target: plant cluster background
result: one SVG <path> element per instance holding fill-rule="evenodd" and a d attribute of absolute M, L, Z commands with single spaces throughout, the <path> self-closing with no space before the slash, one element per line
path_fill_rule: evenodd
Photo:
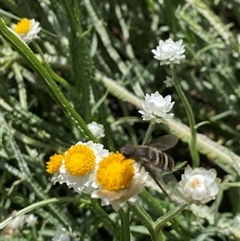
<path fill-rule="evenodd" d="M 161 0 L 131 1 L 57 0 L 5 0 L 0 3 L 0 14 L 6 25 L 10 27 L 24 17 L 37 20 L 40 24 L 42 29 L 36 41 L 38 45 L 30 42 L 29 46 L 40 61 L 45 60 L 49 65 L 44 67 L 47 72 L 40 75 L 35 66 L 30 64 L 22 52 L 4 38 L 0 37 L 0 142 L 0 222 L 4 221 L 13 211 L 50 198 L 75 196 L 79 199 L 79 203 L 64 202 L 42 207 L 33 211 L 34 215 L 38 217 L 37 229 L 37 240 L 51 240 L 54 231 L 58 226 L 69 227 L 83 240 L 120 240 L 116 231 L 119 227 L 120 217 L 110 206 L 103 209 L 93 204 L 87 196 L 77 194 L 62 185 L 52 185 L 51 177 L 46 171 L 46 163 L 53 153 L 61 153 L 78 141 L 86 141 L 90 138 L 79 125 L 78 120 L 65 109 L 61 98 L 63 94 L 86 124 L 94 121 L 103 125 L 105 130 L 105 137 L 100 140 L 108 150 L 115 151 L 127 144 L 141 144 L 149 124 L 143 121 L 138 111 L 141 107 L 140 102 L 146 94 L 158 91 L 162 96 L 171 95 L 175 104 L 173 108 L 174 118 L 166 124 L 156 125 L 153 134 L 153 138 L 168 133 L 176 135 L 180 140 L 176 147 L 168 152 L 179 166 L 183 163 L 192 164 L 188 145 L 189 135 L 189 125 L 185 110 L 174 88 L 167 88 L 163 81 L 172 74 L 167 66 L 160 66 L 151 52 L 157 45 L 160 39 L 164 40 L 170 37 L 175 40 L 183 39 L 186 57 L 175 69 L 183 90 L 191 106 L 197 125 L 197 148 L 200 154 L 200 166 L 207 168 L 215 168 L 221 181 L 220 191 L 215 201 L 206 205 L 185 210 L 172 221 L 170 226 L 165 228 L 163 233 L 166 240 L 177 241 L 190 241 L 210 240 L 229 241 L 240 240 L 240 232 L 236 234 L 234 227 L 239 224 L 240 230 L 240 105 L 240 29 L 239 0 L 191 1 Z M 159 192 L 156 187 L 150 187 L 140 194 L 140 203 L 155 220 L 174 206 L 166 196 Z M 137 218 L 130 213 L 131 241 L 151 240 L 148 233 Z M 18 237 L 6 238 L 3 231 L 1 240 L 35 240 L 31 229 L 26 226 Z M 43 78 L 49 74 L 59 88 L 57 90 Z M 175 173 L 177 180 L 181 175 L 181 170 Z"/>

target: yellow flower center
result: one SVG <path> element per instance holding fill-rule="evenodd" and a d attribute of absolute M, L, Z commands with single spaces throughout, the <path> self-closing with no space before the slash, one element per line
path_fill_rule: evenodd
<path fill-rule="evenodd" d="M 49 161 L 47 163 L 47 167 L 46 171 L 51 174 L 53 174 L 58 171 L 62 163 L 62 161 L 64 157 L 63 155 L 59 154 L 55 154 L 51 156 Z"/>
<path fill-rule="evenodd" d="M 29 31 L 31 27 L 31 23 L 29 19 L 25 18 L 22 18 L 17 24 L 14 29 L 15 32 L 19 34 L 25 34 Z"/>
<path fill-rule="evenodd" d="M 134 171 L 133 160 L 129 159 L 125 159 L 125 158 L 122 154 L 117 152 L 118 153 L 111 153 L 100 162 L 96 173 L 97 183 L 101 185 L 104 189 L 111 191 L 116 191 L 127 188 L 130 185 L 134 175 Z"/>
<path fill-rule="evenodd" d="M 70 174 L 75 175 L 86 175 L 94 169 L 96 157 L 92 149 L 89 147 L 85 145 L 78 144 L 73 146 L 72 146 L 67 152 L 65 156 L 65 165 L 66 169 Z"/>

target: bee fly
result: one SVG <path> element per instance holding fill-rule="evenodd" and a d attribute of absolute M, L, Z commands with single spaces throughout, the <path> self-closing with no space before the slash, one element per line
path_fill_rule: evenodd
<path fill-rule="evenodd" d="M 177 182 L 176 179 L 171 172 L 175 164 L 174 160 L 170 156 L 163 152 L 173 147 L 177 144 L 178 140 L 177 136 L 171 135 L 164 135 L 152 140 L 148 144 L 140 145 L 127 145 L 121 148 L 120 151 L 125 157 L 125 158 L 129 158 L 134 160 L 144 167 L 149 174 L 166 195 L 169 196 L 169 193 L 167 183 L 171 181 Z"/>

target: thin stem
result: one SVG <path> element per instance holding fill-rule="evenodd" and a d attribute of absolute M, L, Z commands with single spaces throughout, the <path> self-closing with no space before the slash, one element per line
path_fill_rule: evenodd
<path fill-rule="evenodd" d="M 122 237 L 122 241 L 130 241 L 130 231 L 129 218 L 129 214 L 128 210 L 127 212 L 125 212 L 122 207 L 119 211 L 120 216 L 121 220 Z"/>
<path fill-rule="evenodd" d="M 116 226 L 112 220 L 111 220 L 109 216 L 102 208 L 99 204 L 97 200 L 93 198 L 91 198 L 90 201 L 91 201 L 91 205 L 90 207 L 93 211 L 94 215 L 97 219 L 101 221 L 111 235 L 115 237 L 115 239 L 120 241 L 121 239 L 121 232 L 118 227 L 116 229 Z"/>
<path fill-rule="evenodd" d="M 143 141 L 142 144 L 143 145 L 149 142 L 149 141 L 151 137 L 151 135 L 154 129 L 156 122 L 153 120 L 150 121 L 150 122 L 147 130 Z"/>
<path fill-rule="evenodd" d="M 37 236 L 36 227 L 35 224 L 32 228 L 32 231 L 34 239 L 37 240 Z"/>
<path fill-rule="evenodd" d="M 182 204 L 176 208 L 172 210 L 160 218 L 155 222 L 155 230 L 159 232 L 161 231 L 163 227 L 167 225 L 167 223 L 171 220 L 183 210 L 190 204 L 188 203 L 183 202 L 185 203 Z"/>
<path fill-rule="evenodd" d="M 60 84 L 73 95 L 76 97 L 74 98 L 78 98 L 78 94 L 79 95 L 76 89 L 71 85 L 63 78 L 58 75 L 54 72 L 49 64 L 48 65 L 44 64 L 45 67 L 51 75 L 54 80 Z"/>
<path fill-rule="evenodd" d="M 151 236 L 152 241 L 162 241 L 160 240 L 159 239 L 159 232 L 156 232 L 154 223 L 150 216 L 143 208 L 132 205 L 128 203 L 128 205 L 131 209 L 132 211 L 138 218 L 147 229 L 149 232 Z"/>
<path fill-rule="evenodd" d="M 159 237 L 158 235 L 159 240 L 158 238 L 159 241 L 164 241 L 163 236 L 162 230 L 159 231 Z"/>
<path fill-rule="evenodd" d="M 171 66 L 170 69 L 171 69 L 172 77 L 173 78 L 175 83 L 175 87 L 180 98 L 184 105 L 187 115 L 189 123 L 191 135 L 190 134 L 189 146 L 193 164 L 192 163 L 193 167 L 198 167 L 199 165 L 200 160 L 199 159 L 199 155 L 196 146 L 196 136 L 195 121 L 193 113 L 190 105 L 184 93 L 176 76 L 176 74 L 173 66 Z"/>
<path fill-rule="evenodd" d="M 47 205 L 55 203 L 66 202 L 80 202 L 80 198 L 78 196 L 77 198 L 73 197 L 61 197 L 57 198 L 53 198 L 41 201 L 38 202 L 28 206 L 29 207 L 24 208 L 8 218 L 0 224 L 0 229 L 2 229 L 8 224 L 15 218 L 21 215 L 23 215 L 34 210 Z"/>
<path fill-rule="evenodd" d="M 59 83 L 67 90 L 77 98 L 79 97 L 79 94 L 75 88 L 71 85 L 63 78 L 56 74 L 52 69 L 49 63 L 46 61 L 45 60 L 44 54 L 39 46 L 36 41 L 34 41 L 32 42 L 34 46 L 40 55 L 41 56 L 44 67 L 45 67 L 51 76 L 55 81 Z"/>

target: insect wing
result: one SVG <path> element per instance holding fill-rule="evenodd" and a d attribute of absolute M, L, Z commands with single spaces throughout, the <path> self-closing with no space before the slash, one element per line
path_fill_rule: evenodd
<path fill-rule="evenodd" d="M 178 142 L 178 138 L 174 135 L 165 135 L 161 136 L 157 138 L 150 141 L 149 143 L 145 144 L 146 145 L 154 147 L 157 149 L 162 150 L 160 151 L 165 151 L 169 149 L 174 147 L 177 143 Z"/>
<path fill-rule="evenodd" d="M 178 182 L 176 178 L 173 173 L 169 171 L 163 172 L 161 171 L 157 168 L 153 166 L 150 167 L 152 168 L 146 168 L 150 175 L 163 192 L 166 194 L 171 201 L 173 203 L 177 205 L 183 203 L 183 199 L 181 194 L 178 190 L 177 188 L 178 186 Z"/>

